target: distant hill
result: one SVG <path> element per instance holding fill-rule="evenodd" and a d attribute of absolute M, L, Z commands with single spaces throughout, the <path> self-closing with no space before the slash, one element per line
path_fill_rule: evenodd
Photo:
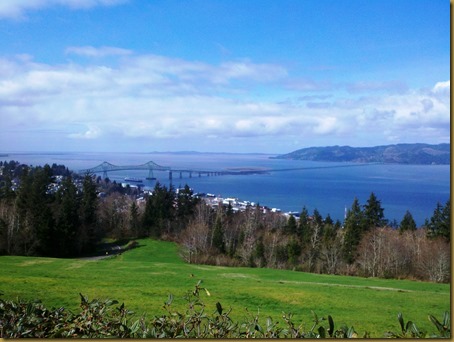
<path fill-rule="evenodd" d="M 328 147 L 312 147 L 300 149 L 290 153 L 281 155 L 274 157 L 276 159 L 285 159 L 340 162 L 354 162 L 367 163 L 376 162 L 381 163 L 404 164 L 450 164 L 450 144 L 443 144 L 433 145 L 416 143 L 414 144 L 401 144 L 371 147 L 330 146 Z"/>

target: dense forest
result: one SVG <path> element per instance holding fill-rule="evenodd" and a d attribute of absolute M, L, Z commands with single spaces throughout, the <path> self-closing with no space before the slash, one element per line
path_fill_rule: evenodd
<path fill-rule="evenodd" d="M 189 263 L 258 267 L 283 268 L 309 272 L 393 278 L 405 278 L 444 282 L 450 281 L 450 202 L 436 204 L 433 215 L 418 229 L 410 212 L 406 213 L 399 224 L 386 221 L 380 200 L 372 192 L 366 203 L 362 204 L 355 198 L 343 222 L 332 220 L 329 215 L 323 218 L 316 209 L 311 214 L 304 207 L 298 217 L 265 211 L 259 206 L 251 206 L 242 212 L 234 212 L 229 205 L 209 206 L 187 186 L 182 189 L 168 188 L 158 183 L 152 192 L 144 194 L 135 189 L 92 175 L 78 176 L 62 165 L 32 167 L 12 161 L 0 163 L 0 254 L 60 257 L 76 257 L 95 253 L 98 245 L 106 238 L 124 241 L 147 237 L 174 241 L 179 244 L 181 256 Z"/>

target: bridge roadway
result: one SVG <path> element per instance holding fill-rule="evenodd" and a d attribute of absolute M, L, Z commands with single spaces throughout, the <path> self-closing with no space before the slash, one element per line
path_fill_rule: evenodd
<path fill-rule="evenodd" d="M 107 178 L 107 172 L 126 170 L 148 170 L 148 178 L 154 178 L 153 171 L 163 171 L 169 173 L 169 178 L 171 181 L 173 177 L 173 173 L 179 173 L 179 178 L 183 178 L 183 173 L 187 173 L 190 179 L 195 172 L 200 177 L 203 175 L 211 176 L 228 175 L 238 175 L 259 174 L 263 174 L 271 172 L 281 172 L 301 170 L 318 169 L 333 168 L 354 167 L 365 166 L 373 164 L 381 164 L 379 163 L 369 163 L 347 164 L 326 166 L 328 165 L 309 167 L 300 167 L 280 169 L 250 168 L 236 168 L 224 170 L 220 170 L 172 169 L 171 167 L 158 165 L 152 161 L 147 162 L 147 163 L 139 165 L 126 165 L 120 166 L 105 162 L 104 162 L 97 166 L 89 169 L 79 170 L 79 174 L 94 173 L 103 173 L 103 178 Z"/>
<path fill-rule="evenodd" d="M 79 170 L 78 174 L 97 173 L 103 173 L 103 178 L 107 178 L 107 173 L 110 172 L 128 170 L 148 170 L 148 178 L 154 178 L 153 171 L 163 171 L 169 173 L 169 178 L 171 181 L 173 177 L 173 173 L 179 173 L 179 178 L 181 179 L 184 173 L 188 173 L 190 179 L 194 173 L 200 177 L 203 175 L 211 176 L 228 175 L 238 175 L 255 174 L 266 173 L 268 170 L 260 169 L 245 169 L 217 170 L 173 169 L 171 167 L 159 165 L 152 161 L 139 165 L 115 165 L 108 162 L 104 162 L 92 168 Z"/>

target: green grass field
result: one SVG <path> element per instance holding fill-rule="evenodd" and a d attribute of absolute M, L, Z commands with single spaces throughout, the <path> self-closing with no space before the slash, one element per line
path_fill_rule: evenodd
<path fill-rule="evenodd" d="M 331 315 L 337 327 L 342 323 L 353 326 L 361 336 L 366 330 L 374 337 L 382 337 L 387 330 L 398 331 L 397 313 L 402 312 L 405 320 L 412 320 L 421 328 L 433 331 L 432 325 L 427 318 L 430 313 L 440 319 L 444 311 L 450 311 L 450 285 L 401 280 L 390 280 L 340 276 L 320 275 L 291 271 L 250 268 L 233 268 L 186 264 L 179 258 L 176 244 L 149 240 L 140 240 L 140 247 L 111 258 L 96 261 L 88 260 L 0 256 L 0 291 L 6 299 L 41 299 L 45 305 L 56 307 L 64 306 L 75 311 L 80 303 L 79 293 L 98 299 L 116 299 L 138 314 L 146 313 L 148 317 L 165 313 L 162 307 L 170 292 L 175 296 L 174 306 L 181 309 L 186 306 L 182 296 L 194 287 L 199 279 L 212 295 L 202 297 L 209 310 L 215 311 L 215 303 L 219 301 L 224 308 L 233 307 L 231 318 L 238 319 L 259 312 L 263 320 L 270 315 L 274 320 L 281 321 L 282 312 L 293 312 L 295 323 L 305 322 L 310 329 L 313 309 L 319 316 Z"/>

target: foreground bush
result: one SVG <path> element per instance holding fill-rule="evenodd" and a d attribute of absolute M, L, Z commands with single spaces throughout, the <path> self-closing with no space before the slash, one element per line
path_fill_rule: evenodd
<path fill-rule="evenodd" d="M 353 327 L 341 326 L 337 330 L 331 315 L 321 319 L 313 312 L 313 325 L 306 331 L 302 324 L 296 325 L 292 320 L 292 314 L 283 314 L 282 318 L 284 323 L 282 327 L 268 318 L 263 322 L 258 315 L 252 315 L 243 322 L 235 322 L 229 317 L 231 310 L 226 311 L 218 301 L 213 313 L 207 313 L 205 305 L 200 298 L 200 293 L 205 292 L 209 296 L 209 291 L 201 286 L 200 280 L 192 291 L 185 294 L 187 306 L 184 312 L 172 310 L 173 295 L 169 295 L 168 300 L 163 304 L 166 314 L 149 319 L 143 316 L 138 319 L 123 304 L 115 306 L 118 302 L 114 300 L 90 300 L 81 294 L 80 312 L 72 313 L 64 308 L 48 309 L 39 301 L 12 301 L 0 299 L 0 338 L 79 338 L 83 337 L 94 338 L 200 338 L 341 338 L 370 337 L 367 333 L 359 337 Z M 422 331 L 411 321 L 405 323 L 402 314 L 397 315 L 401 331 L 384 333 L 386 337 L 423 338 L 450 337 L 450 314 L 446 312 L 441 323 L 431 314 L 429 318 L 436 328 L 436 332 L 431 333 Z"/>

